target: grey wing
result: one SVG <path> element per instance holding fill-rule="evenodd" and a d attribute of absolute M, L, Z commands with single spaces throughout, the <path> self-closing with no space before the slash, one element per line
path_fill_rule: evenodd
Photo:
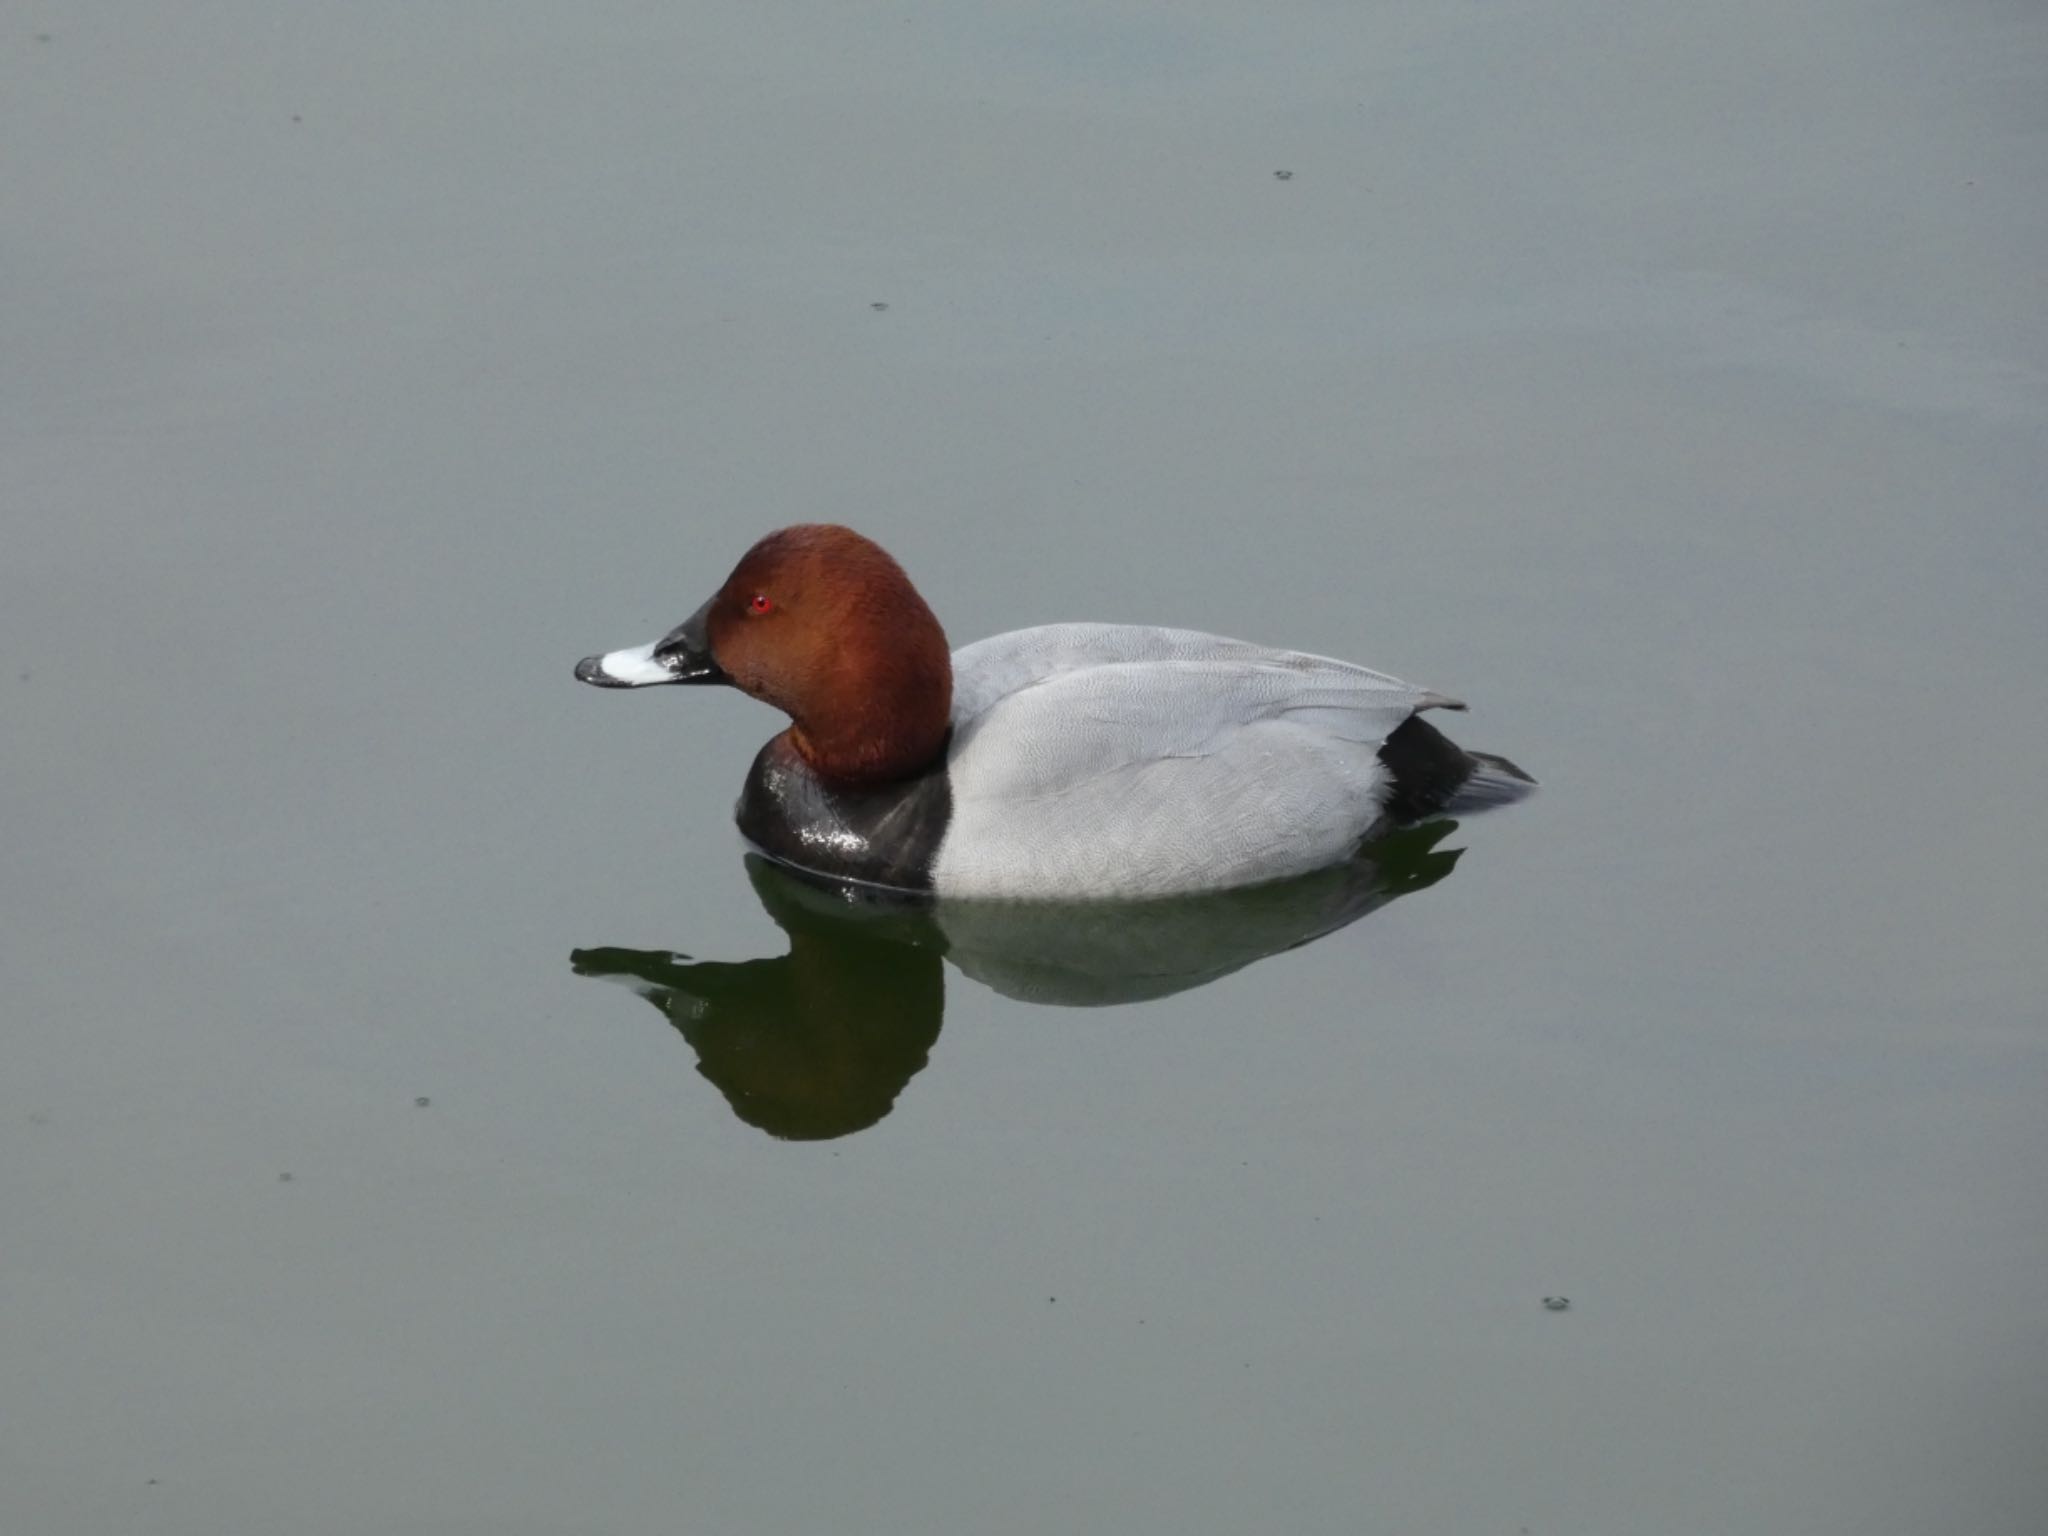
<path fill-rule="evenodd" d="M 953 654 L 957 710 L 975 713 L 995 700 L 1054 675 L 1088 667 L 1135 662 L 1198 659 L 1239 659 L 1267 654 L 1266 648 L 1200 632 L 1161 627 L 1096 623 L 1061 623 L 1005 632 L 962 647 Z"/>
<path fill-rule="evenodd" d="M 1374 752 L 1393 729 L 1421 708 L 1462 707 L 1442 695 L 1353 664 L 1186 631 L 1103 625 L 1060 625 L 1006 635 L 963 649 L 952 773 L 956 795 L 1011 798 L 1072 792 L 1095 779 L 1163 762 L 1216 757 L 1253 726 L 1286 725 L 1335 746 L 1342 743 Z"/>

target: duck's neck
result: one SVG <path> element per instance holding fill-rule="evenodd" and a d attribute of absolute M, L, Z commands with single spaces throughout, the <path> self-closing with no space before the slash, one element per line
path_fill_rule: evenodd
<path fill-rule="evenodd" d="M 951 724 L 952 672 L 944 635 L 934 619 L 907 643 L 899 631 L 885 648 L 850 641 L 834 660 L 832 686 L 818 690 L 792 717 L 789 742 L 812 770 L 825 779 L 848 784 L 871 784 L 912 777 L 936 763 L 945 748 Z"/>

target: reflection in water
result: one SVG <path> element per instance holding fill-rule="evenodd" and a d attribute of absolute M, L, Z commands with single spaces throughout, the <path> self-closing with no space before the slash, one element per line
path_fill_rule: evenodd
<path fill-rule="evenodd" d="M 785 1139 L 814 1140 L 844 1136 L 881 1120 L 909 1079 L 924 1067 L 941 1025 L 944 988 L 939 950 L 928 937 L 868 920 L 856 905 L 840 911 L 791 899 L 801 882 L 777 866 L 750 854 L 747 868 L 763 904 L 790 938 L 789 954 L 736 963 L 693 961 L 682 955 L 617 948 L 577 950 L 570 957 L 577 974 L 619 979 L 661 1010 L 697 1053 L 700 1073 L 720 1088 L 741 1120 Z"/>
<path fill-rule="evenodd" d="M 1342 865 L 1263 887 L 1134 903 L 937 902 L 820 881 L 749 854 L 745 863 L 759 900 L 791 941 L 787 955 L 735 963 L 697 961 L 667 952 L 604 948 L 573 951 L 575 972 L 624 982 L 664 1013 L 697 1053 L 700 1072 L 720 1088 L 740 1118 L 780 1138 L 807 1140 L 845 1136 L 877 1122 L 927 1060 L 944 1013 L 941 956 L 964 974 L 1009 997 L 1048 1005 L 1091 1006 L 1156 999 L 1213 981 L 1266 956 L 1309 942 L 1449 875 L 1463 851 L 1438 848 L 1457 823 L 1436 821 L 1382 838 Z"/>

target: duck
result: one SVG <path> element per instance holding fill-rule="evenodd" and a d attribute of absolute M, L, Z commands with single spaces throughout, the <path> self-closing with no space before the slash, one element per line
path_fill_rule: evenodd
<path fill-rule="evenodd" d="M 1000 633 L 952 650 L 938 618 L 896 560 L 870 538 L 838 524 L 798 524 L 762 536 L 697 611 L 655 642 L 583 658 L 573 675 L 596 688 L 728 685 L 783 712 L 791 723 L 758 751 L 734 809 L 741 835 L 766 858 L 819 878 L 931 897 L 1033 901 L 1169 897 L 1284 880 L 1337 863 L 1397 826 L 1522 799 L 1536 780 L 1504 757 L 1461 749 L 1422 716 L 1466 708 L 1460 700 L 1349 662 L 1185 629 L 1121 623 L 1062 622 Z"/>

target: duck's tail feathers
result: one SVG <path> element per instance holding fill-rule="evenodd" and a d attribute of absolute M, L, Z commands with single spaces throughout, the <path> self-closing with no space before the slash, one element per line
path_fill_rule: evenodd
<path fill-rule="evenodd" d="M 1465 751 L 1418 716 L 1411 716 L 1389 735 L 1378 752 L 1390 775 L 1382 812 L 1393 824 L 1416 822 L 1435 815 L 1479 810 L 1518 801 L 1533 791 L 1536 781 L 1512 762 L 1495 755 Z"/>
<path fill-rule="evenodd" d="M 1537 786 L 1537 781 L 1511 761 L 1501 756 L 1479 752 L 1467 752 L 1473 764 L 1472 772 L 1457 788 L 1444 805 L 1445 812 L 1472 811 L 1514 803 L 1529 796 Z"/>

